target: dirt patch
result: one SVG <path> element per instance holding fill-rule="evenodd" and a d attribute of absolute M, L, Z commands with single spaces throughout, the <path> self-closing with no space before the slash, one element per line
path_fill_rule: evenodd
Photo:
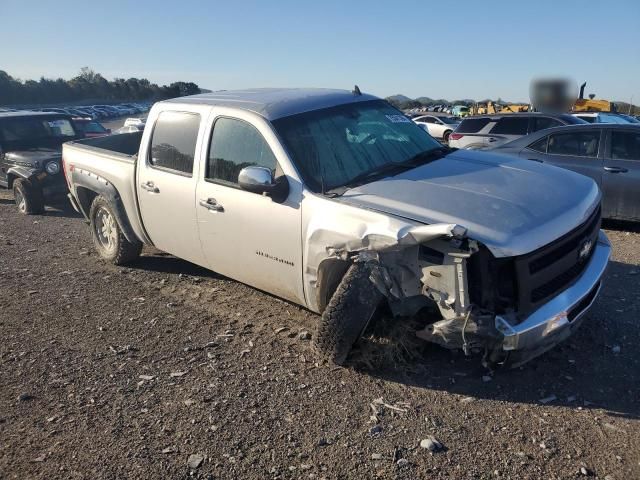
<path fill-rule="evenodd" d="M 131 269 L 105 265 L 93 254 L 87 226 L 69 210 L 48 210 L 44 216 L 20 217 L 7 192 L 1 191 L 0 200 L 0 478 L 355 478 L 579 478 L 587 475 L 619 479 L 640 478 L 640 363 L 638 320 L 640 316 L 640 233 L 628 225 L 608 225 L 614 253 L 601 297 L 580 331 L 558 348 L 522 368 L 497 372 L 489 377 L 476 359 L 418 342 L 415 353 L 401 326 L 387 338 L 388 326 L 373 330 L 354 354 L 351 369 L 316 364 L 306 332 L 312 332 L 317 317 L 304 309 L 151 249 Z"/>

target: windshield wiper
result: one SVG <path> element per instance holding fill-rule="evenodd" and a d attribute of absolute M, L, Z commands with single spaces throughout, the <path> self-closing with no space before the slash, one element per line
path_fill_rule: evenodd
<path fill-rule="evenodd" d="M 399 173 L 403 171 L 415 168 L 423 164 L 440 158 L 449 152 L 448 147 L 440 147 L 432 149 L 426 150 L 419 153 L 402 162 L 393 162 L 387 163 L 358 175 L 354 177 L 344 184 L 340 186 L 332 188 L 326 192 L 333 196 L 337 196 L 341 195 L 349 189 L 362 184 L 366 181 L 395 171 Z"/>

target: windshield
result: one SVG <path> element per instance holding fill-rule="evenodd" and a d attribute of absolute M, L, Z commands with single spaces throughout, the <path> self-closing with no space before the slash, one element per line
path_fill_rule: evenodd
<path fill-rule="evenodd" d="M 426 151 L 437 150 L 442 146 L 415 123 L 385 101 L 375 100 L 364 102 L 352 103 L 330 108 L 303 113 L 275 120 L 273 124 L 307 186 L 315 192 L 326 191 L 348 184 L 355 178 L 386 165 L 405 162 Z"/>
<path fill-rule="evenodd" d="M 66 118 L 27 116 L 20 116 L 7 118 L 0 120 L 0 141 L 9 148 L 47 146 L 58 144 L 79 137 L 71 121 Z"/>

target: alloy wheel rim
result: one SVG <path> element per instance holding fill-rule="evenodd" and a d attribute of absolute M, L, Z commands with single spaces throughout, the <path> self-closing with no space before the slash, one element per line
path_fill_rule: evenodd
<path fill-rule="evenodd" d="M 26 201 L 20 189 L 16 189 L 15 194 L 15 201 L 20 211 L 23 212 L 26 210 Z"/>
<path fill-rule="evenodd" d="M 100 208 L 96 214 L 95 230 L 96 236 L 101 246 L 106 250 L 110 252 L 114 251 L 116 247 L 117 237 L 117 228 L 114 217 L 104 208 Z"/>

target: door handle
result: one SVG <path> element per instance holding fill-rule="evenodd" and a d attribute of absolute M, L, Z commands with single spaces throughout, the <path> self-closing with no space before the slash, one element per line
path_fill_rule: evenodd
<path fill-rule="evenodd" d="M 489 142 L 491 143 L 497 141 L 497 139 L 495 138 L 489 138 L 488 141 Z"/>
<path fill-rule="evenodd" d="M 159 189 L 155 186 L 153 182 L 149 181 L 148 181 L 141 184 L 141 188 L 151 193 L 159 193 Z"/>
<path fill-rule="evenodd" d="M 528 158 L 528 160 L 537 162 L 542 163 L 544 163 L 543 160 L 532 158 Z"/>
<path fill-rule="evenodd" d="M 611 173 L 624 173 L 628 172 L 628 169 L 619 167 L 606 167 L 605 165 L 604 170 Z"/>
<path fill-rule="evenodd" d="M 199 205 L 204 207 L 210 210 L 210 211 L 223 212 L 224 208 L 219 204 L 217 202 L 214 198 L 210 198 L 206 199 L 203 199 L 199 200 Z"/>

